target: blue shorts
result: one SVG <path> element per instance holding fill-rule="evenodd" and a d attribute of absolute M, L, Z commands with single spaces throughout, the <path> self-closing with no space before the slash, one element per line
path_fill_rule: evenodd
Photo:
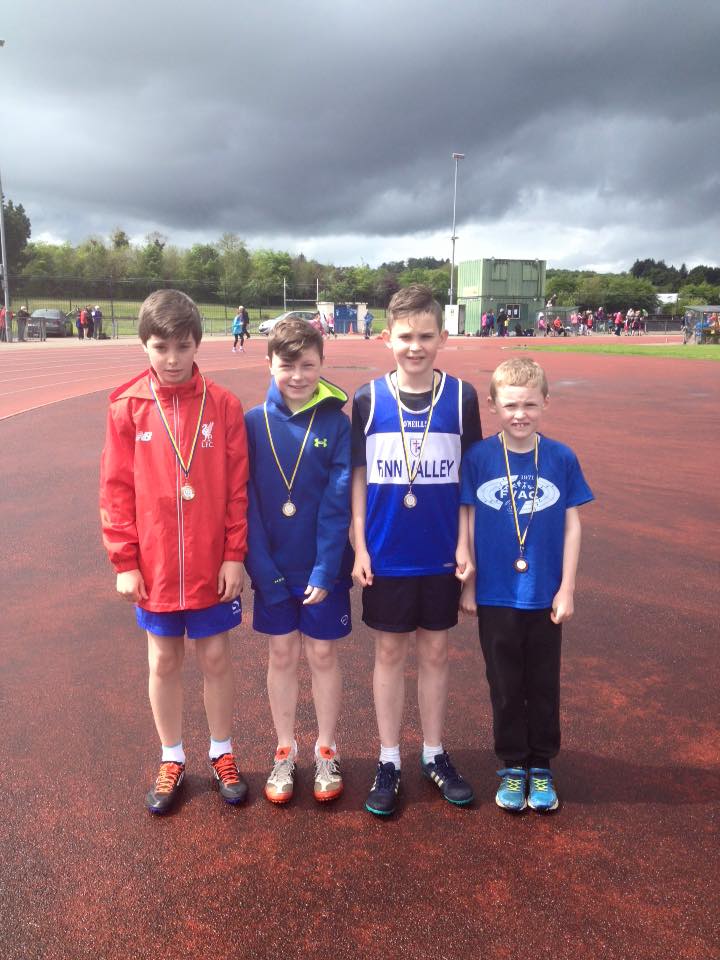
<path fill-rule="evenodd" d="M 228 631 L 241 624 L 242 603 L 238 598 L 231 601 L 219 603 L 209 608 L 168 612 L 151 612 L 136 605 L 136 618 L 139 626 L 157 636 L 166 637 L 179 637 L 187 635 L 190 639 L 200 639 Z"/>
<path fill-rule="evenodd" d="M 304 590 L 293 591 L 293 598 L 271 605 L 266 605 L 256 590 L 254 597 L 253 630 L 270 635 L 285 635 L 297 630 L 302 634 L 312 639 L 327 640 L 338 640 L 348 635 L 352 629 L 350 606 L 349 587 L 344 584 L 337 584 L 321 603 L 303 606 Z"/>

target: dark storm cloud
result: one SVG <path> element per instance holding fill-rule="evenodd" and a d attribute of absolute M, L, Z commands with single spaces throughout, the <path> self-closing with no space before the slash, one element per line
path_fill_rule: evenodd
<path fill-rule="evenodd" d="M 692 224 L 717 237 L 720 74 L 717 65 L 720 4 L 614 0 L 592 7 L 572 1 L 444 4 L 403 0 L 219 5 L 160 0 L 109 7 L 85 1 L 12 0 L 2 28 L 7 45 L 0 55 L 3 96 L 11 135 L 0 156 L 7 193 L 26 204 L 36 234 L 44 230 L 74 241 L 114 227 L 213 237 L 228 229 L 246 237 L 399 236 L 447 230 L 453 173 L 450 152 L 462 150 L 460 223 L 488 228 L 541 208 L 551 234 L 553 222 L 633 230 L 639 222 L 652 227 L 651 242 L 668 247 L 637 254 L 674 257 L 671 229 Z M 708 238 L 706 259 L 718 257 Z"/>

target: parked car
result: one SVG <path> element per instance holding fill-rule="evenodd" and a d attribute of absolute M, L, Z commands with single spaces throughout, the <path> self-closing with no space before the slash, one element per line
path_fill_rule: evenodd
<path fill-rule="evenodd" d="M 265 320 L 258 326 L 258 332 L 262 334 L 267 335 L 279 321 L 290 319 L 302 319 L 309 322 L 316 316 L 317 311 L 311 310 L 297 310 L 286 312 L 276 317 Z M 321 316 L 321 321 L 324 334 L 327 334 L 329 329 L 325 319 Z"/>
<path fill-rule="evenodd" d="M 60 337 L 73 336 L 73 320 L 61 310 L 50 308 L 41 308 L 33 311 L 27 323 L 26 336 L 31 337 L 40 337 L 40 320 L 45 319 L 46 337 Z"/>

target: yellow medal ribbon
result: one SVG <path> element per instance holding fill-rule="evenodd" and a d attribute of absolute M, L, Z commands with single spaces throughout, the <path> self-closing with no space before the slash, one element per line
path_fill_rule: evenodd
<path fill-rule="evenodd" d="M 411 470 L 408 452 L 400 398 L 400 389 L 396 374 L 395 391 L 404 456 L 408 477 L 409 492 L 404 499 L 405 506 L 414 507 L 417 501 L 415 496 L 412 492 L 412 485 L 417 476 L 426 439 L 429 431 L 436 398 L 437 382 L 433 370 L 433 383 L 431 404 L 421 441 L 414 472 Z"/>
<path fill-rule="evenodd" d="M 201 406 L 187 463 L 183 459 L 178 443 L 173 433 L 160 403 L 151 376 L 149 380 L 150 388 L 161 419 L 182 471 L 186 479 L 186 483 L 182 491 L 183 499 L 193 499 L 195 494 L 193 488 L 187 483 L 192 462 L 196 448 L 206 401 L 206 383 L 204 377 L 200 374 L 203 388 Z"/>
<path fill-rule="evenodd" d="M 288 498 L 282 509 L 283 514 L 287 517 L 293 516 L 296 512 L 296 508 L 291 499 L 292 488 L 315 417 L 317 410 L 317 406 L 313 411 L 304 436 L 298 456 L 296 460 L 292 474 L 289 481 L 282 467 L 275 448 L 272 436 L 267 410 L 267 402 L 265 401 L 263 405 L 266 429 L 272 453 L 279 471 L 287 488 L 288 494 Z"/>
<path fill-rule="evenodd" d="M 499 435 L 503 449 L 510 497 L 513 515 L 520 552 L 520 557 L 522 561 L 525 542 L 530 525 L 534 515 L 539 485 L 539 458 L 538 454 L 539 448 L 539 436 L 535 434 L 534 461 L 536 475 L 535 488 L 530 517 L 523 533 L 520 532 L 519 519 L 513 486 L 504 432 L 501 431 Z M 525 572 L 528 563 L 524 560 L 524 566 L 520 568 L 516 566 L 519 572 Z"/>

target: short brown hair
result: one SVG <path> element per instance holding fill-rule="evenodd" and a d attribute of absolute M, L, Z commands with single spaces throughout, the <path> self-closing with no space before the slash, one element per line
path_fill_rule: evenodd
<path fill-rule="evenodd" d="M 414 283 L 396 292 L 391 299 L 386 312 L 386 321 L 388 329 L 392 328 L 393 323 L 398 319 L 411 314 L 429 314 L 434 316 L 439 330 L 442 331 L 443 325 L 442 308 L 436 300 L 430 287 L 424 284 Z"/>
<path fill-rule="evenodd" d="M 305 320 L 298 317 L 294 317 L 278 322 L 272 329 L 268 338 L 268 357 L 271 358 L 275 354 L 289 360 L 294 360 L 306 349 L 316 349 L 322 361 L 323 357 L 323 337 L 321 332 L 314 326 Z"/>
<path fill-rule="evenodd" d="M 495 401 L 498 388 L 505 386 L 539 387 L 544 397 L 548 396 L 549 389 L 547 379 L 543 368 L 536 362 L 529 358 L 513 358 L 502 362 L 493 372 L 489 389 L 491 398 Z"/>
<path fill-rule="evenodd" d="M 202 322 L 197 306 L 189 296 L 179 290 L 168 289 L 156 291 L 149 295 L 141 305 L 138 317 L 138 334 L 144 345 L 153 334 L 163 339 L 177 338 L 182 339 L 190 334 L 198 345 L 202 338 Z"/>

